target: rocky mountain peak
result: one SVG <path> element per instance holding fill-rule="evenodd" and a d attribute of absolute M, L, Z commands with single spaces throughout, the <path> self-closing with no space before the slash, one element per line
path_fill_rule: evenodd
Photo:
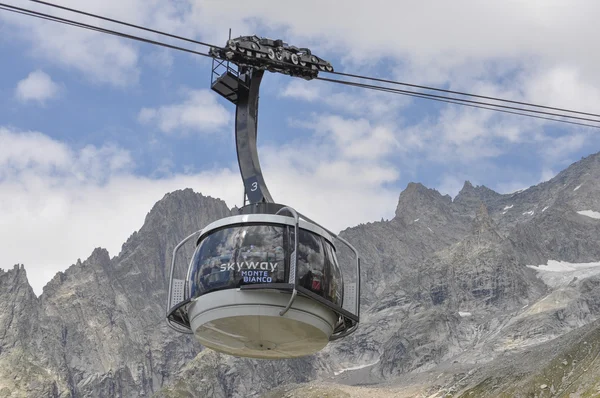
<path fill-rule="evenodd" d="M 191 188 L 181 189 L 166 194 L 161 200 L 156 203 L 147 215 L 144 224 L 140 232 L 149 229 L 164 226 L 170 222 L 182 220 L 183 217 L 189 217 L 195 214 L 203 213 L 207 215 L 212 214 L 218 214 L 219 216 L 225 212 L 229 214 L 229 209 L 223 200 L 217 199 L 194 192 Z"/>
<path fill-rule="evenodd" d="M 32 328 L 35 323 L 35 309 L 38 300 L 29 283 L 24 265 L 18 264 L 11 269 L 4 271 L 0 269 L 0 353 L 2 353 L 3 349 L 10 348 L 16 345 L 26 345 L 25 341 Z M 0 369 L 4 368 L 3 367 L 0 356 Z"/>
<path fill-rule="evenodd" d="M 577 184 L 584 180 L 600 178 L 600 152 L 582 158 L 578 161 L 572 164 L 567 168 L 563 170 L 550 180 L 547 183 L 559 184 L 563 186 L 569 186 L 572 184 Z"/>
<path fill-rule="evenodd" d="M 14 285 L 16 284 L 29 286 L 29 284 L 24 264 L 15 264 L 12 269 L 7 269 L 6 271 L 0 268 L 0 285 L 2 285 L 4 281 L 11 281 L 11 284 Z"/>
<path fill-rule="evenodd" d="M 443 219 L 447 221 L 450 211 L 449 207 L 452 201 L 450 195 L 443 195 L 435 189 L 430 189 L 419 183 L 414 183 L 410 182 L 407 187 L 400 195 L 396 211 L 396 218 L 407 222 L 411 222 L 417 219 Z"/>
<path fill-rule="evenodd" d="M 86 261 L 86 263 L 102 264 L 103 265 L 110 263 L 110 256 L 108 250 L 104 248 L 98 247 L 99 248 L 95 248 L 90 256 Z"/>
<path fill-rule="evenodd" d="M 466 180 L 461 190 L 456 197 L 454 201 L 460 200 L 466 197 L 475 196 L 479 198 L 483 198 L 487 196 L 497 197 L 502 195 L 494 191 L 483 185 L 474 186 L 470 181 Z"/>
<path fill-rule="evenodd" d="M 91 255 L 83 262 L 79 259 L 63 272 L 59 272 L 44 286 L 42 295 L 40 297 L 44 300 L 57 294 L 60 290 L 65 282 L 70 281 L 75 284 L 84 274 L 96 273 L 99 269 L 106 268 L 110 268 L 111 260 L 108 250 L 104 248 L 98 247 L 93 250 Z"/>
<path fill-rule="evenodd" d="M 173 247 L 182 239 L 212 222 L 218 219 L 230 216 L 231 212 L 224 201 L 197 193 L 188 188 L 168 193 L 159 201 L 153 207 L 146 217 L 143 225 L 137 233 L 132 234 L 123 246 L 119 258 L 123 259 L 132 254 L 135 249 L 142 243 L 147 246 L 166 248 L 168 252 L 161 253 L 161 257 L 167 260 Z"/>
<path fill-rule="evenodd" d="M 498 198 L 502 196 L 502 195 L 484 186 L 473 186 L 470 181 L 465 181 L 463 187 L 454 199 L 453 204 L 461 213 L 474 217 L 480 203 L 484 203 L 488 205 Z"/>

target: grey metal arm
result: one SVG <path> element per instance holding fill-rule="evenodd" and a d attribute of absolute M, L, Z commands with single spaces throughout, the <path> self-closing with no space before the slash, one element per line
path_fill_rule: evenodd
<path fill-rule="evenodd" d="M 259 89 L 264 72 L 263 70 L 255 70 L 251 68 L 246 68 L 245 73 L 240 75 L 240 79 L 245 82 L 245 86 L 241 85 L 238 90 L 238 97 L 236 107 L 236 145 L 238 161 L 239 166 L 246 193 L 250 203 L 268 202 L 273 203 L 273 200 L 269 192 L 264 179 L 258 158 L 257 143 L 257 129 Z"/>
<path fill-rule="evenodd" d="M 298 258 L 299 231 L 299 217 L 297 212 L 293 208 L 289 207 L 283 207 L 275 214 L 278 215 L 283 211 L 289 211 L 293 215 L 295 222 L 294 247 L 294 251 L 290 257 L 290 261 L 294 262 L 290 266 L 290 271 L 289 278 L 288 282 L 294 286 L 291 298 L 286 307 L 280 312 L 280 316 L 283 316 L 291 307 L 297 295 L 296 282 Z"/>
<path fill-rule="evenodd" d="M 168 291 L 167 302 L 166 315 L 168 315 L 172 307 L 172 295 L 173 279 L 176 261 L 177 253 L 181 247 L 194 237 L 201 233 L 201 231 L 197 231 L 187 237 L 174 248 L 171 262 L 171 266 Z M 174 324 L 167 318 L 167 324 L 173 329 L 181 333 L 185 333 L 189 334 L 193 332 L 188 330 Z M 185 280 L 189 280 L 189 276 Z M 189 274 L 189 267 L 188 272 Z"/>

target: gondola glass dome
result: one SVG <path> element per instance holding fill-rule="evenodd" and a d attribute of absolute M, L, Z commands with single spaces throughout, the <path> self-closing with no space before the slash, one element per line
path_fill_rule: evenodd
<path fill-rule="evenodd" d="M 176 329 L 193 333 L 201 344 L 218 351 L 238 356 L 258 358 L 289 358 L 310 355 L 322 349 L 329 341 L 349 334 L 356 328 L 358 321 L 358 291 L 355 283 L 345 289 L 342 272 L 336 258 L 335 236 L 320 226 L 300 218 L 294 210 L 282 207 L 279 214 L 243 214 L 218 220 L 190 237 L 189 242 L 195 242 L 196 246 L 184 280 L 171 279 L 171 301 L 169 305 L 168 321 Z"/>
<path fill-rule="evenodd" d="M 236 215 L 218 220 L 186 238 L 174 249 L 169 281 L 169 291 L 167 299 L 167 323 L 181 333 L 193 333 L 200 343 L 215 350 L 233 355 L 257 358 L 288 358 L 309 355 L 321 350 L 330 341 L 346 336 L 356 330 L 359 321 L 360 273 L 360 260 L 357 252 L 348 242 L 289 207 L 275 203 L 268 190 L 260 167 L 257 148 L 257 124 L 259 89 L 265 70 L 310 79 L 316 78 L 320 70 L 327 70 L 330 64 L 312 54 L 309 49 L 290 46 L 280 41 L 243 35 L 222 48 L 210 48 L 213 59 L 212 89 L 236 106 L 235 137 L 238 162 L 244 187 L 244 205 Z M 347 246 L 354 254 L 353 267 L 339 267 L 337 252 L 339 244 Z M 183 253 L 192 253 L 186 269 L 177 261 L 180 248 Z M 347 280 L 344 269 L 355 270 Z M 188 243 L 195 243 L 193 250 L 187 250 Z"/>

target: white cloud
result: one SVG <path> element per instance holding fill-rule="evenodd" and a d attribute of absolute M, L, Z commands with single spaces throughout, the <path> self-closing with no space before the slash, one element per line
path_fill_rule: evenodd
<path fill-rule="evenodd" d="M 547 137 L 542 144 L 542 152 L 546 159 L 551 164 L 564 159 L 574 152 L 575 152 L 582 148 L 588 142 L 589 134 L 581 133 L 576 133 L 567 135 L 555 137 Z"/>
<path fill-rule="evenodd" d="M 346 87 L 342 90 L 335 90 L 336 86 L 332 83 L 317 81 L 309 81 L 294 79 L 288 83 L 279 96 L 286 98 L 291 98 L 305 101 L 313 103 L 318 102 L 326 105 L 336 112 L 354 116 L 360 115 L 373 119 L 375 118 L 388 120 L 397 118 L 399 112 L 411 102 L 408 97 L 357 88 L 350 89 Z"/>
<path fill-rule="evenodd" d="M 132 232 L 140 228 L 147 213 L 167 192 L 190 187 L 207 195 L 218 196 L 230 201 L 241 196 L 239 177 L 231 171 L 226 170 L 206 172 L 191 176 L 178 175 L 163 179 L 151 179 L 124 173 L 111 176 L 103 184 L 79 181 L 75 176 L 60 178 L 26 172 L 21 174 L 21 183 L 0 181 L 0 207 L 9 211 L 0 215 L 0 236 L 5 246 L 0 257 L 1 267 L 6 268 L 16 263 L 25 263 L 30 282 L 36 293 L 41 293 L 42 288 L 57 272 L 65 269 L 79 258 L 86 259 L 95 247 L 106 247 L 112 256 L 117 255 L 122 245 Z"/>
<path fill-rule="evenodd" d="M 314 130 L 313 137 L 294 140 L 283 146 L 267 146 L 259 148 L 262 168 L 270 191 L 276 202 L 288 204 L 335 232 L 354 225 L 384 218 L 389 219 L 393 217 L 398 198 L 399 192 L 393 185 L 400 177 L 397 167 L 388 160 L 394 155 L 395 141 L 394 133 L 383 125 L 374 124 L 364 119 L 346 119 L 338 115 L 316 115 L 312 121 L 305 126 Z"/>
<path fill-rule="evenodd" d="M 144 57 L 144 60 L 147 65 L 165 74 L 169 74 L 172 69 L 174 61 L 174 57 L 172 51 L 165 48 L 164 48 L 153 51 Z"/>
<path fill-rule="evenodd" d="M 24 16 L 1 12 L 0 18 L 15 28 L 8 33 L 10 38 L 23 40 L 30 44 L 29 55 L 37 59 L 47 60 L 58 66 L 78 71 L 95 83 L 107 83 L 118 86 L 123 86 L 137 82 L 139 71 L 137 67 L 137 52 L 131 43 L 112 36 Z M 59 13 L 47 7 L 40 6 L 28 3 L 26 7 L 72 19 L 74 17 L 63 12 Z M 75 17 L 75 19 L 95 25 L 99 24 L 88 18 Z M 61 2 L 62 4 L 80 7 L 79 2 Z M 107 7 L 103 7 L 100 13 L 109 15 Z M 112 3 L 113 8 L 119 2 L 105 2 Z M 95 2 L 86 2 L 86 7 Z M 20 7 L 24 4 L 15 4 Z"/>
<path fill-rule="evenodd" d="M 337 146 L 337 149 L 342 157 L 364 159 L 375 159 L 380 158 L 400 149 L 400 145 L 396 137 L 396 133 L 393 125 L 372 122 L 365 118 L 357 119 L 346 119 L 337 115 L 321 115 L 315 118 L 314 122 L 307 124 L 324 137 L 332 137 Z"/>
<path fill-rule="evenodd" d="M 522 67 L 548 65 L 567 58 L 591 75 L 595 71 L 599 56 L 587 50 L 594 47 L 598 29 L 594 17 L 600 10 L 600 5 L 592 0 L 571 2 L 566 0 L 545 2 L 529 2 L 524 8 L 521 1 L 514 0 L 502 2 L 484 3 L 472 0 L 459 0 L 446 5 L 432 7 L 427 1 L 408 4 L 377 0 L 369 2 L 349 1 L 342 7 L 316 0 L 289 5 L 274 6 L 269 0 L 247 2 L 233 1 L 228 8 L 212 2 L 194 1 L 191 14 L 204 35 L 218 44 L 224 43 L 226 32 L 222 32 L 221 26 L 235 26 L 234 35 L 249 34 L 256 31 L 265 32 L 276 30 L 283 33 L 288 41 L 296 45 L 312 47 L 319 55 L 340 54 L 349 62 L 374 66 L 384 58 L 402 61 L 401 71 L 403 80 L 434 81 L 439 84 L 448 82 L 450 77 L 456 78 L 456 71 L 463 70 L 470 74 L 477 73 L 482 69 L 488 69 L 482 61 L 512 61 Z M 422 25 L 423 19 L 429 21 L 427 28 Z"/>
<path fill-rule="evenodd" d="M 99 147 L 89 145 L 80 149 L 74 149 L 39 132 L 21 132 L 0 128 L 0 194 L 0 240 L 4 243 L 0 258 L 1 268 L 7 268 L 17 263 L 25 263 L 31 283 L 37 294 L 41 293 L 42 286 L 57 272 L 65 269 L 79 258 L 86 259 L 97 246 L 108 248 L 112 256 L 118 254 L 121 246 L 133 231 L 140 228 L 148 211 L 166 192 L 188 187 L 199 189 L 202 193 L 221 197 L 230 201 L 241 197 L 241 186 L 235 173 L 226 169 L 199 173 L 195 175 L 173 175 L 167 178 L 153 179 L 133 175 L 133 161 L 128 151 L 110 144 Z"/>
<path fill-rule="evenodd" d="M 48 74 L 40 70 L 37 70 L 32 72 L 24 79 L 18 82 L 15 91 L 15 95 L 18 100 L 22 102 L 34 101 L 42 104 L 48 100 L 54 98 L 58 95 L 60 88 L 58 84 L 54 82 Z"/>
<path fill-rule="evenodd" d="M 64 168 L 68 163 L 71 154 L 66 146 L 40 133 L 32 132 L 18 134 L 4 128 L 0 129 L 0 137 L 3 144 L 0 148 L 0 170 L 2 170 L 2 177 L 5 178 L 11 169 L 20 170 L 30 167 L 38 169 L 45 172 L 49 172 L 54 167 Z"/>
<path fill-rule="evenodd" d="M 268 0 L 255 1 L 251 4 L 240 0 L 231 2 L 228 8 L 219 7 L 211 2 L 195 1 L 193 11 L 206 30 L 215 31 L 223 16 L 228 24 L 234 21 L 243 23 L 234 34 L 242 34 L 242 30 L 251 26 L 252 17 L 260 19 L 266 26 L 285 27 L 289 36 L 300 38 L 313 37 L 323 37 L 344 46 L 340 51 L 350 50 L 355 58 L 379 57 L 383 54 L 390 55 L 402 55 L 410 52 L 418 54 L 420 58 L 436 57 L 441 53 L 445 55 L 460 51 L 471 55 L 518 54 L 535 43 L 549 56 L 558 52 L 551 44 L 571 42 L 567 38 L 578 38 L 577 24 L 588 33 L 594 28 L 593 18 L 588 14 L 598 8 L 594 1 L 578 1 L 575 9 L 569 1 L 556 1 L 540 3 L 529 3 L 527 7 L 520 7 L 520 13 L 515 14 L 514 9 L 522 4 L 516 0 L 483 5 L 476 1 L 460 0 L 446 6 L 432 8 L 429 3 L 391 4 L 384 0 L 377 0 L 366 3 L 358 1 L 349 1 L 341 8 L 332 3 L 324 4 L 318 0 L 312 0 L 290 5 L 275 6 Z M 579 48 L 594 41 L 588 37 L 584 37 L 579 41 L 574 40 L 574 45 Z M 546 35 L 522 35 L 533 30 L 542 32 Z M 422 20 L 428 20 L 431 24 L 428 29 L 423 29 Z M 398 37 L 411 37 L 411 40 L 398 40 Z M 504 35 L 498 35 L 497 31 L 505 31 Z M 512 26 L 509 31 L 504 26 Z M 556 39 L 552 43 L 546 39 Z M 360 29 L 356 28 L 360 20 Z M 463 46 L 470 42 L 472 46 Z M 320 9 L 314 14 L 313 9 Z M 561 34 L 568 36 L 562 39 Z"/>
<path fill-rule="evenodd" d="M 318 86 L 310 84 L 306 84 L 306 81 L 294 79 L 285 87 L 281 94 L 284 97 L 294 98 L 301 99 L 307 101 L 313 101 L 320 98 L 321 96 Z"/>
<path fill-rule="evenodd" d="M 161 179 L 134 175 L 134 163 L 128 151 L 114 145 L 92 146 L 76 149 L 38 132 L 22 132 L 0 128 L 0 140 L 4 145 L 0 149 L 0 239 L 4 245 L 0 257 L 0 267 L 7 268 L 17 263 L 24 263 L 31 283 L 36 293 L 41 293 L 43 285 L 57 272 L 65 269 L 79 258 L 86 259 L 95 247 L 106 247 L 114 257 L 131 233 L 140 228 L 149 209 L 168 192 L 189 187 L 198 192 L 225 200 L 229 207 L 240 206 L 243 188 L 237 165 L 189 174 L 166 173 Z M 280 147 L 259 147 L 266 181 L 276 201 L 290 205 L 334 231 L 365 222 L 392 217 L 399 193 L 385 185 L 398 179 L 398 173 L 391 165 L 368 158 L 346 159 L 339 150 L 346 144 L 324 139 L 317 134 L 312 139 Z"/>
<path fill-rule="evenodd" d="M 41 175 L 57 176 L 73 178 L 83 182 L 100 182 L 114 174 L 129 170 L 133 164 L 129 152 L 112 144 L 108 144 L 99 148 L 92 145 L 88 145 L 77 151 L 39 132 L 17 132 L 4 128 L 0 128 L 0 138 L 3 144 L 0 150 L 0 181 L 18 184 L 24 179 L 34 181 Z"/>
<path fill-rule="evenodd" d="M 600 81 L 596 81 L 597 77 L 585 76 L 586 71 L 579 66 L 572 65 L 561 63 L 557 63 L 550 68 L 546 68 L 531 76 L 525 76 L 527 79 L 524 86 L 524 96 L 533 102 L 538 103 L 550 103 L 556 107 L 560 107 L 595 113 L 598 113 L 598 104 L 600 104 L 600 96 L 599 85 Z M 590 117 L 585 115 L 573 115 L 585 118 Z M 549 112 L 554 112 L 551 110 L 543 110 Z"/>
<path fill-rule="evenodd" d="M 351 160 L 336 156 L 336 147 L 314 142 L 310 144 L 296 143 L 282 147 L 271 147 L 259 148 L 265 177 L 269 189 L 276 202 L 289 205 L 335 232 L 362 223 L 371 222 L 382 218 L 389 219 L 393 217 L 399 193 L 395 188 L 387 186 L 401 177 L 393 165 L 369 160 Z"/>
<path fill-rule="evenodd" d="M 158 108 L 142 108 L 138 115 L 138 121 L 143 124 L 155 124 L 163 133 L 173 134 L 191 131 L 204 133 L 209 132 L 215 132 L 228 125 L 231 117 L 230 113 L 221 104 L 217 102 L 216 96 L 208 90 L 186 90 L 186 99 L 180 103 L 162 106 Z"/>

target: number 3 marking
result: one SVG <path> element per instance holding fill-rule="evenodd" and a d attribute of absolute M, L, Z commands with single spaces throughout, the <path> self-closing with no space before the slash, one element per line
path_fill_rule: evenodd
<path fill-rule="evenodd" d="M 251 191 L 256 191 L 258 187 L 258 183 L 257 182 L 253 182 L 251 186 Z"/>

